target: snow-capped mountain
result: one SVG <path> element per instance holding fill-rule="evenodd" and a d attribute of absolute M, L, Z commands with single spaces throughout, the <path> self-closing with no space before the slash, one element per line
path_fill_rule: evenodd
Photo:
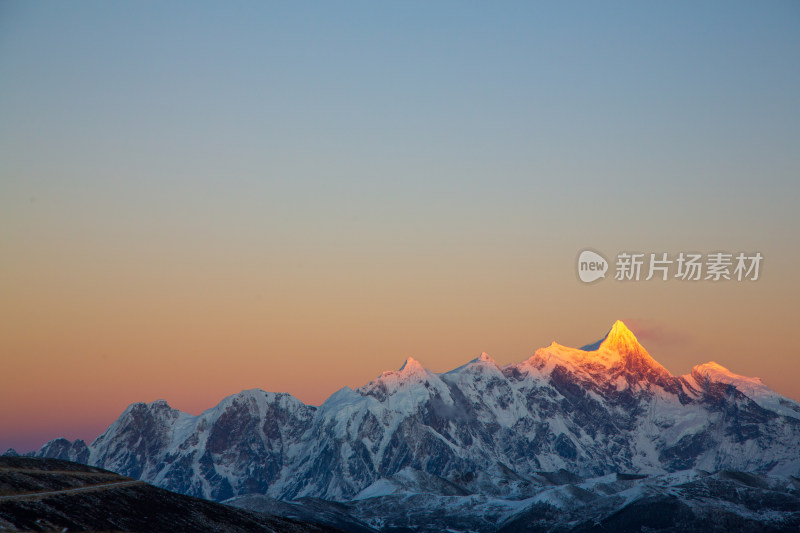
<path fill-rule="evenodd" d="M 746 471 L 780 476 L 800 474 L 800 405 L 771 391 L 760 380 L 736 375 L 714 362 L 696 366 L 689 375 L 674 376 L 652 358 L 622 322 L 617 321 L 602 340 L 577 350 L 554 343 L 522 362 L 501 367 L 485 354 L 450 372 L 435 374 L 410 357 L 398 371 L 385 372 L 359 389 L 342 388 L 319 407 L 306 405 L 289 395 L 250 390 L 225 398 L 219 405 L 197 416 L 179 412 L 163 401 L 133 404 L 91 445 L 61 439 L 47 444 L 36 455 L 65 458 L 104 468 L 182 493 L 218 500 L 249 494 L 262 494 L 275 499 L 319 498 L 340 501 L 362 501 L 401 493 L 434 494 L 442 497 L 475 495 L 517 501 L 536 496 L 544 487 L 619 473 L 655 476 L 693 469 Z"/>

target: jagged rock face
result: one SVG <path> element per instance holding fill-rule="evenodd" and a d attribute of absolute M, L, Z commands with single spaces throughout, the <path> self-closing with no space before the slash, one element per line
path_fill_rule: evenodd
<path fill-rule="evenodd" d="M 240 494 L 265 492 L 278 478 L 287 459 L 285 455 L 288 449 L 297 444 L 311 423 L 315 408 L 305 405 L 288 395 L 268 393 L 261 391 L 245 391 L 226 399 L 218 406 L 196 417 L 171 408 L 164 401 L 130 406 L 117 421 L 92 443 L 91 463 L 132 477 L 149 481 L 162 487 L 189 495 L 221 500 Z"/>
<path fill-rule="evenodd" d="M 90 454 L 90 450 L 83 440 L 79 439 L 73 442 L 68 441 L 67 439 L 59 438 L 46 443 L 39 452 L 39 456 L 70 461 L 87 464 Z M 13 456 L 18 455 L 15 451 L 10 450 L 14 454 L 7 454 Z"/>
<path fill-rule="evenodd" d="M 459 368 L 444 374 L 431 373 L 411 358 L 399 371 L 387 372 L 359 389 L 343 388 L 318 408 L 305 405 L 288 395 L 245 390 L 197 417 L 179 412 L 163 402 L 131 405 L 109 429 L 92 443 L 87 462 L 190 495 L 220 500 L 243 494 L 260 493 L 281 499 L 313 497 L 345 501 L 412 472 L 427 476 L 426 487 L 518 498 L 530 496 L 533 482 L 542 471 L 589 477 L 617 472 L 655 474 L 695 468 L 800 474 L 800 405 L 776 394 L 755 378 L 736 376 L 714 362 L 699 366 L 690 375 L 675 377 L 657 363 L 619 321 L 604 339 L 581 350 L 554 345 L 539 350 L 527 361 L 501 368 L 485 354 Z M 62 445 L 49 445 L 38 454 L 61 453 Z"/>
<path fill-rule="evenodd" d="M 96 451 L 92 456 L 93 464 L 102 467 L 111 466 L 115 471 L 134 478 L 144 478 L 143 474 L 153 467 L 152 462 L 169 443 L 172 424 L 181 416 L 180 412 L 169 407 L 165 401 L 159 401 L 151 404 L 137 403 L 130 406 L 112 426 L 95 440 L 92 446 Z"/>

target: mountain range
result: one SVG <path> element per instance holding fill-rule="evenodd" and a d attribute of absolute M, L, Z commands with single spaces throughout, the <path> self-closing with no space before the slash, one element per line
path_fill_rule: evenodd
<path fill-rule="evenodd" d="M 686 485 L 722 487 L 748 478 L 747 489 L 797 495 L 800 472 L 800 404 L 769 389 L 760 379 L 740 376 L 713 362 L 697 365 L 688 375 L 674 376 L 653 358 L 624 324 L 618 320 L 601 340 L 578 349 L 552 343 L 521 363 L 500 366 L 486 354 L 446 373 L 432 373 L 411 357 L 396 371 L 385 372 L 362 387 L 340 389 L 319 406 L 306 405 L 289 394 L 247 390 L 223 399 L 218 405 L 196 416 L 171 408 L 165 401 L 132 404 L 91 444 L 57 438 L 30 455 L 65 459 L 103 468 L 180 493 L 251 508 L 287 509 L 299 502 L 344 506 L 361 528 L 420 527 L 431 524 L 430 512 L 409 523 L 409 504 L 416 509 L 446 509 L 452 523 L 465 520 L 463 528 L 489 531 L 514 524 L 532 513 L 549 525 L 547 509 L 573 509 L 579 504 L 608 517 L 648 498 L 676 498 L 685 504 Z M 711 496 L 739 519 L 760 521 L 758 513 L 770 511 L 762 520 L 773 524 L 800 523 L 800 509 L 762 497 L 762 509 Z"/>

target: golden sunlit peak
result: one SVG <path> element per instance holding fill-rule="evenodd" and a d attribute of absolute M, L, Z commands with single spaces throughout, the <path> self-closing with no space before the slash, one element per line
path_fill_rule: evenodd
<path fill-rule="evenodd" d="M 400 367 L 399 372 L 405 373 L 412 372 L 419 370 L 424 370 L 421 364 L 417 360 L 412 357 L 408 357 L 404 364 Z"/>
<path fill-rule="evenodd" d="M 487 352 L 483 352 L 473 361 L 478 362 L 486 362 L 496 364 L 496 363 L 493 358 L 491 358 Z"/>
<path fill-rule="evenodd" d="M 613 325 L 611 329 L 599 346 L 599 348 L 607 348 L 621 354 L 641 351 L 643 349 L 635 336 L 621 320 L 617 320 Z"/>
<path fill-rule="evenodd" d="M 634 336 L 630 329 L 626 326 L 622 320 L 616 320 L 612 326 L 608 336 L 617 335 L 625 335 Z"/>
<path fill-rule="evenodd" d="M 744 376 L 737 374 L 715 361 L 711 361 L 706 363 L 694 366 L 692 370 L 692 374 L 698 382 L 705 383 L 712 381 L 727 383 L 738 382 L 748 382 L 761 385 L 763 383 L 761 378 Z"/>

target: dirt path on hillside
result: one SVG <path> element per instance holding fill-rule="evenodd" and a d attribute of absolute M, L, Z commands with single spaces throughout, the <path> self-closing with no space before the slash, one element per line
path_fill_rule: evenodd
<path fill-rule="evenodd" d="M 35 499 L 72 493 L 99 490 L 105 490 L 111 488 L 116 488 L 146 483 L 142 481 L 130 480 L 116 482 L 100 484 L 54 491 L 36 492 L 12 495 L 0 496 L 0 502 L 5 501 L 25 499 Z"/>

